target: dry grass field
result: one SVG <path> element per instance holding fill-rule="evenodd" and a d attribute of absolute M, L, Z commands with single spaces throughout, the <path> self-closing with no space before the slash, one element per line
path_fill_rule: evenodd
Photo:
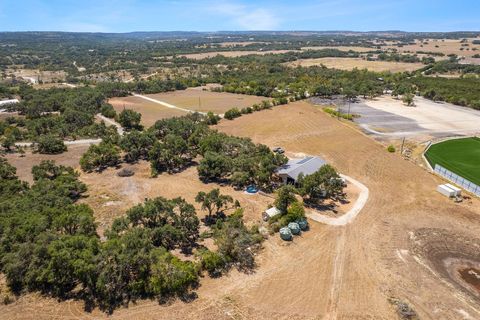
<path fill-rule="evenodd" d="M 382 46 L 382 50 L 389 49 L 396 49 L 400 52 L 407 52 L 414 53 L 417 51 L 422 51 L 444 53 L 445 55 L 454 54 L 459 56 L 463 56 L 470 57 L 477 53 L 480 53 L 480 44 L 472 44 L 472 40 L 480 40 L 477 38 L 475 39 L 467 39 L 468 46 L 462 46 L 461 40 L 451 39 L 431 39 L 427 41 L 422 41 L 416 40 L 416 43 L 413 45 L 406 45 L 402 47 L 399 47 L 392 43 L 391 43 L 386 46 Z M 475 48 L 478 50 L 471 50 Z"/>
<path fill-rule="evenodd" d="M 204 90 L 200 90 L 196 88 L 187 88 L 189 89 L 156 94 L 147 95 L 148 97 L 169 103 L 182 108 L 194 111 L 206 112 L 211 111 L 217 114 L 222 114 L 233 107 L 242 108 L 251 106 L 264 100 L 268 100 L 270 98 L 247 95 L 227 93 L 225 92 L 213 92 Z"/>
<path fill-rule="evenodd" d="M 33 178 L 31 172 L 32 167 L 39 164 L 42 160 L 52 160 L 61 165 L 70 166 L 79 170 L 79 161 L 84 152 L 85 153 L 89 146 L 87 145 L 69 145 L 67 152 L 56 155 L 50 155 L 34 153 L 27 149 L 25 156 L 21 157 L 18 153 L 7 154 L 6 157 L 9 163 L 17 168 L 17 176 L 22 180 L 30 182 L 33 182 Z"/>
<path fill-rule="evenodd" d="M 188 113 L 179 110 L 168 108 L 153 102 L 145 100 L 139 97 L 129 96 L 130 97 L 114 98 L 110 99 L 108 103 L 112 104 L 117 113 L 121 112 L 124 108 L 133 110 L 138 112 L 142 114 L 141 122 L 144 126 L 148 127 L 154 124 L 158 120 L 178 116 L 182 116 Z"/>
<path fill-rule="evenodd" d="M 237 94 L 225 93 L 220 93 L 203 90 L 200 88 L 187 88 L 189 89 L 163 93 L 146 95 L 147 97 L 174 105 L 181 108 L 195 111 L 206 112 L 211 111 L 217 114 L 222 114 L 233 107 L 242 108 L 250 106 L 263 100 L 267 100 L 270 98 Z M 187 112 L 180 110 L 166 107 L 151 101 L 146 100 L 139 97 L 129 96 L 130 97 L 114 98 L 108 100 L 114 107 L 117 112 L 121 112 L 125 108 L 134 110 L 142 114 L 142 124 L 148 127 L 152 125 L 158 120 L 178 116 L 182 116 L 187 114 Z"/>
<path fill-rule="evenodd" d="M 238 57 L 255 54 L 255 55 L 276 54 L 286 53 L 292 51 L 299 51 L 297 50 L 273 50 L 269 51 L 217 51 L 201 53 L 186 54 L 181 56 L 187 57 L 186 58 L 198 60 L 215 57 L 215 56 L 220 55 L 226 57 Z"/>
<path fill-rule="evenodd" d="M 195 197 L 199 191 L 207 192 L 215 188 L 220 188 L 222 193 L 230 195 L 239 201 L 245 210 L 244 217 L 249 224 L 260 222 L 262 212 L 273 202 L 272 198 L 258 194 L 253 195 L 247 194 L 242 190 L 236 190 L 229 186 L 222 186 L 215 183 L 204 184 L 199 178 L 196 167 L 191 167 L 177 174 L 163 174 L 155 178 L 150 177 L 150 164 L 144 161 L 133 165 L 124 164 L 123 166 L 132 169 L 136 174 L 131 177 L 120 177 L 116 174 L 119 169 L 111 168 L 101 173 L 82 173 L 80 179 L 89 186 L 88 197 L 82 201 L 88 204 L 94 209 L 96 220 L 99 224 L 99 232 L 102 234 L 106 227 L 110 226 L 114 219 L 124 215 L 125 211 L 132 206 L 142 202 L 146 198 L 152 198 L 160 196 L 168 198 L 182 197 L 195 206 L 200 217 L 204 217 L 206 213 L 195 201 Z M 232 211 L 228 209 L 227 213 Z"/>
<path fill-rule="evenodd" d="M 377 49 L 375 48 L 362 47 L 354 46 L 311 46 L 309 47 L 303 47 L 300 49 L 305 50 L 317 50 L 332 49 L 336 49 L 342 51 L 348 51 L 365 52 L 374 51 Z"/>
<path fill-rule="evenodd" d="M 61 81 L 65 81 L 66 76 L 66 72 L 62 71 L 43 71 L 36 69 L 7 69 L 5 74 L 12 74 L 16 76 L 16 77 L 31 78 L 37 81 L 41 81 L 45 83 Z"/>
<path fill-rule="evenodd" d="M 420 63 L 405 63 L 399 62 L 377 61 L 369 61 L 358 58 L 341 58 L 330 57 L 326 58 L 300 59 L 292 62 L 288 62 L 287 65 L 293 67 L 301 66 L 303 67 L 307 67 L 319 65 L 324 65 L 328 68 L 332 68 L 344 70 L 351 70 L 355 68 L 362 69 L 367 69 L 371 71 L 380 72 L 387 71 L 396 72 L 413 71 L 424 67 L 424 65 Z"/>
<path fill-rule="evenodd" d="M 0 307 L 1 315 L 7 319 L 270 319 L 399 319 L 394 306 L 389 302 L 389 298 L 398 298 L 414 308 L 421 319 L 480 319 L 480 297 L 472 286 L 465 282 L 460 273 L 468 266 L 480 269 L 480 200 L 473 199 L 456 204 L 434 191 L 441 180 L 395 154 L 388 154 L 384 147 L 351 126 L 347 126 L 304 101 L 243 116 L 233 121 L 223 120 L 216 128 L 227 133 L 250 137 L 256 142 L 282 146 L 289 152 L 320 155 L 344 173 L 364 183 L 371 190 L 367 204 L 352 223 L 343 227 L 337 227 L 311 222 L 311 230 L 289 243 L 281 241 L 277 235 L 268 239 L 257 258 L 258 266 L 255 272 L 249 275 L 235 272 L 218 279 L 202 278 L 197 299 L 189 303 L 178 301 L 162 306 L 155 301 L 141 301 L 107 316 L 96 309 L 90 313 L 86 313 L 81 302 L 72 300 L 61 302 L 31 294 L 25 295 L 12 304 Z M 146 168 L 139 167 L 130 187 L 127 178 L 117 178 L 112 170 L 102 174 L 82 175 L 82 179 L 89 184 L 92 199 L 86 199 L 95 206 L 101 191 L 119 194 L 123 199 L 110 201 L 135 201 L 127 196 L 183 195 L 192 197 L 191 191 L 210 186 L 196 185 L 195 173 L 188 170 L 178 176 L 162 176 L 154 180 L 146 176 Z M 251 206 L 263 206 L 256 203 Z"/>

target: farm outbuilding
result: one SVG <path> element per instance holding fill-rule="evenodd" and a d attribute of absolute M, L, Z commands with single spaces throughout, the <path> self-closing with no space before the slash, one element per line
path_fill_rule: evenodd
<path fill-rule="evenodd" d="M 264 213 L 262 215 L 263 220 L 266 221 L 267 221 L 273 217 L 281 213 L 276 207 L 272 207 L 264 211 Z"/>
<path fill-rule="evenodd" d="M 326 161 L 318 157 L 304 157 L 306 158 L 294 159 L 290 159 L 286 164 L 282 166 L 277 170 L 277 174 L 281 177 L 284 184 L 295 184 L 300 174 L 303 174 L 304 176 L 312 174 L 316 172 L 321 167 L 327 163 Z"/>

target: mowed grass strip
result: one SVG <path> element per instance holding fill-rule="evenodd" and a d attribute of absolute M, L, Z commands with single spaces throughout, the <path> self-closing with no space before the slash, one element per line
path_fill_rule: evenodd
<path fill-rule="evenodd" d="M 430 164 L 434 168 L 436 163 L 451 171 L 480 186 L 480 138 L 472 137 L 473 138 L 456 139 L 447 141 L 432 145 L 428 150 L 425 155 Z"/>

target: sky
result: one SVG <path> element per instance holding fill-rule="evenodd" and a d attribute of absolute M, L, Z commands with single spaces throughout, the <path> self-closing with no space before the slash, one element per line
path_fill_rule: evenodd
<path fill-rule="evenodd" d="M 256 30 L 306 30 L 313 31 L 336 30 L 367 31 L 394 30 L 411 31 L 480 31 L 480 0 L 303 0 L 221 0 L 217 1 L 209 0 L 45 0 L 0 0 L 0 31 L 60 31 L 93 32 L 169 31 L 233 31 Z"/>

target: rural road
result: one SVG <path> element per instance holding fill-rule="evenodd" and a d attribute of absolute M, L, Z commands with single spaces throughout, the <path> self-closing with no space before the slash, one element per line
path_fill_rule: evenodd
<path fill-rule="evenodd" d="M 124 134 L 124 130 L 122 126 L 117 122 L 111 119 L 106 117 L 101 114 L 97 114 L 96 117 L 108 124 L 111 125 L 115 126 L 119 135 L 123 135 Z"/>
<path fill-rule="evenodd" d="M 307 216 L 311 219 L 315 221 L 334 226 L 343 226 L 352 222 L 362 209 L 366 203 L 368 199 L 369 195 L 369 189 L 364 185 L 358 181 L 346 175 L 340 174 L 340 176 L 348 181 L 360 189 L 360 193 L 358 198 L 352 208 L 348 212 L 341 216 L 337 218 L 328 217 L 315 212 L 310 212 Z"/>
<path fill-rule="evenodd" d="M 69 145 L 85 145 L 98 144 L 103 140 L 99 138 L 95 139 L 82 139 L 70 141 L 64 141 L 64 144 L 68 146 Z M 124 130 L 122 126 L 118 123 L 113 120 L 103 116 L 104 115 L 98 114 L 97 113 L 96 117 L 104 121 L 108 124 L 115 126 L 117 128 L 117 132 L 121 135 L 125 134 L 124 133 Z M 31 147 L 33 143 L 31 142 L 18 142 L 20 143 L 15 143 L 15 146 L 20 147 Z"/>
<path fill-rule="evenodd" d="M 103 140 L 101 139 L 79 139 L 81 140 L 65 141 L 64 140 L 64 144 L 68 146 L 69 145 L 81 145 L 85 144 L 86 145 L 97 144 L 101 142 Z M 15 146 L 20 147 L 31 147 L 33 143 L 31 142 L 18 142 L 20 143 L 15 143 Z"/>
<path fill-rule="evenodd" d="M 191 113 L 197 113 L 205 115 L 208 114 L 205 112 L 201 112 L 193 110 L 191 110 L 179 107 L 176 106 L 163 101 L 154 99 L 146 96 L 134 93 L 131 94 L 136 97 L 137 97 L 156 103 L 164 106 L 168 108 L 175 109 L 186 112 Z"/>

